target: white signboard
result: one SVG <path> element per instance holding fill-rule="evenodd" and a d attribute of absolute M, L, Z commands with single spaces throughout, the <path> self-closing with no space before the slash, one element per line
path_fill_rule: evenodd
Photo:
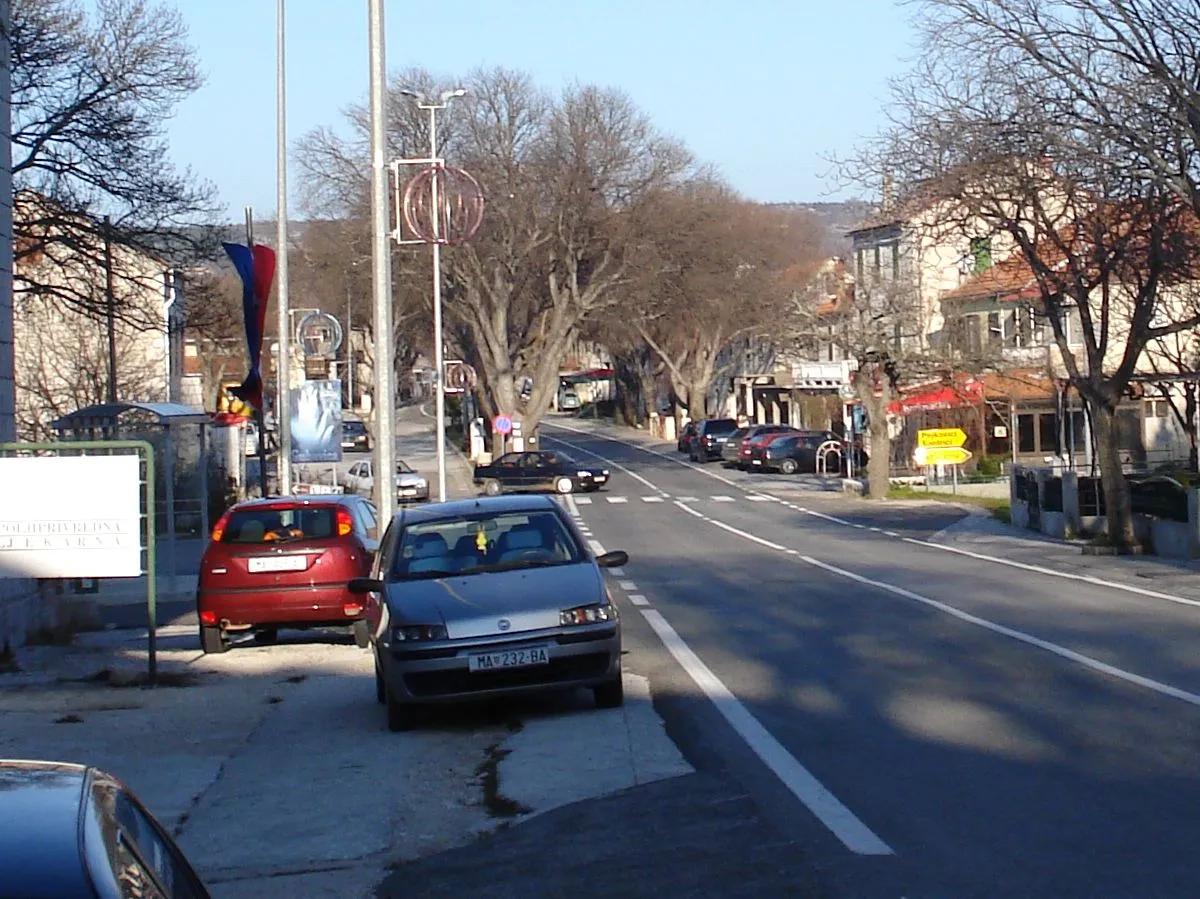
<path fill-rule="evenodd" d="M 34 457 L 0 458 L 0 577 L 65 578 L 133 577 L 142 574 L 140 523 L 140 458 L 136 455 L 111 456 Z"/>

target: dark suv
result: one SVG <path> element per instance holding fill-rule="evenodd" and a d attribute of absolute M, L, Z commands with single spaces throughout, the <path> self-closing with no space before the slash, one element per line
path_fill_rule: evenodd
<path fill-rule="evenodd" d="M 699 422 L 695 434 L 689 442 L 688 452 L 690 461 L 704 463 L 721 457 L 723 445 L 737 429 L 737 421 L 731 418 L 709 419 Z"/>

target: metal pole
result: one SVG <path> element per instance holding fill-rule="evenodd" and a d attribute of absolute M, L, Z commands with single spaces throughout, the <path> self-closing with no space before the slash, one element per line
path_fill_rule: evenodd
<path fill-rule="evenodd" d="M 277 372 L 278 396 L 275 415 L 278 438 L 278 474 L 280 495 L 288 495 L 291 491 L 290 367 L 289 281 L 288 271 L 288 200 L 287 177 L 286 103 L 285 34 L 285 0 L 277 1 L 277 222 L 277 271 L 278 275 L 277 316 L 278 343 Z"/>
<path fill-rule="evenodd" d="M 267 483 L 267 466 L 265 432 L 265 419 L 265 399 L 256 412 L 257 430 L 257 454 L 259 462 L 260 484 L 260 495 L 264 498 L 268 496 Z M 245 207 L 247 245 L 253 253 L 254 246 L 253 227 L 253 215 L 252 206 Z"/>
<path fill-rule="evenodd" d="M 111 236 L 111 222 L 109 216 L 104 216 L 103 223 L 104 260 L 106 284 L 106 321 L 108 352 L 108 383 L 106 392 L 107 402 L 114 404 L 118 402 L 116 341 L 115 328 L 115 300 Z"/>
<path fill-rule="evenodd" d="M 382 528 L 391 522 L 395 507 L 395 459 L 393 365 L 393 324 L 391 288 L 388 199 L 388 172 L 385 161 L 386 141 L 386 81 L 383 0 L 368 0 L 369 24 L 370 114 L 372 173 L 371 185 L 373 270 L 372 289 L 374 309 L 374 405 L 376 417 L 376 443 L 374 464 L 376 501 Z"/>
<path fill-rule="evenodd" d="M 355 407 L 354 394 L 354 374 L 355 362 L 353 342 L 352 308 L 351 301 L 351 289 L 348 282 L 346 290 L 346 305 L 347 317 L 346 340 L 346 374 L 348 389 L 347 405 L 352 411 Z"/>
<path fill-rule="evenodd" d="M 431 196 L 432 258 L 433 282 L 434 364 L 435 409 L 436 413 L 436 447 L 439 502 L 446 502 L 445 428 L 444 355 L 440 267 L 440 219 L 438 186 L 441 170 L 437 154 L 436 127 L 436 105 L 431 104 L 429 109 L 430 117 L 430 157 L 432 161 Z"/>

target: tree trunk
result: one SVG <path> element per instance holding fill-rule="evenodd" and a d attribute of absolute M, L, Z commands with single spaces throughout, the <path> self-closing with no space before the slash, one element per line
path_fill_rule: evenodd
<path fill-rule="evenodd" d="M 686 401 L 689 418 L 696 420 L 704 419 L 707 415 L 707 402 L 708 382 L 696 381 L 686 384 Z"/>
<path fill-rule="evenodd" d="M 1102 401 L 1092 401 L 1091 405 L 1096 441 L 1097 456 L 1105 501 L 1107 534 L 1113 545 L 1124 548 L 1139 546 L 1134 530 L 1131 498 L 1119 453 L 1119 421 L 1113 409 Z"/>
<path fill-rule="evenodd" d="M 891 387 L 887 376 L 877 364 L 863 364 L 855 376 L 855 387 L 868 419 L 868 458 L 867 472 L 869 496 L 873 499 L 886 499 L 890 489 L 890 436 L 887 420 L 887 407 L 891 400 Z"/>

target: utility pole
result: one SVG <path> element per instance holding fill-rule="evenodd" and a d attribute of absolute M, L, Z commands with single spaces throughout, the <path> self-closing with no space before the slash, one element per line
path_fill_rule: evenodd
<path fill-rule="evenodd" d="M 381 531 L 389 525 L 394 515 L 396 496 L 395 484 L 396 454 L 395 449 L 393 364 L 394 357 L 390 259 L 390 225 L 388 209 L 388 171 L 385 160 L 386 142 L 386 77 L 383 0 L 368 0 L 369 24 L 370 114 L 372 232 L 373 267 L 372 290 L 374 310 L 374 406 L 376 417 L 376 441 L 374 467 L 374 481 Z"/>
<path fill-rule="evenodd" d="M 108 354 L 108 381 L 106 394 L 107 402 L 113 404 L 118 403 L 116 342 L 115 323 L 115 299 L 113 265 L 111 239 L 111 219 L 105 215 L 103 222 L 104 263 L 106 284 L 106 319 Z"/>

